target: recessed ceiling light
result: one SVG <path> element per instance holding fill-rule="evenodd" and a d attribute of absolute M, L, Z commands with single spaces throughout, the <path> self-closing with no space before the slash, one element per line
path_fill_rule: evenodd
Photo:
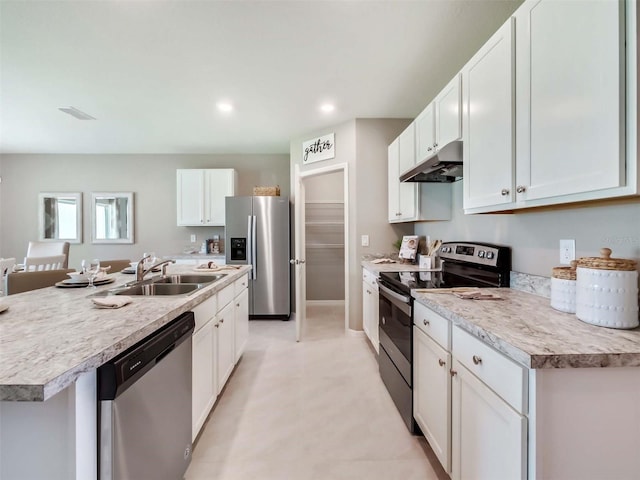
<path fill-rule="evenodd" d="M 325 113 L 330 113 L 334 111 L 335 110 L 335 106 L 332 104 L 326 103 L 320 106 L 320 110 L 324 112 Z"/>
<path fill-rule="evenodd" d="M 59 110 L 72 116 L 80 120 L 95 120 L 95 118 L 91 116 L 86 113 L 81 111 L 73 106 L 68 106 L 70 107 L 60 107 Z"/>
<path fill-rule="evenodd" d="M 233 106 L 230 102 L 222 101 L 217 103 L 217 107 L 219 111 L 224 112 L 230 112 L 233 110 Z"/>

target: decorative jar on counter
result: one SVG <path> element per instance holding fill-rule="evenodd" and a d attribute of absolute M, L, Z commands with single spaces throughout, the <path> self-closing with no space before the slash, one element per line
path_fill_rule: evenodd
<path fill-rule="evenodd" d="M 635 328 L 639 325 L 638 312 L 638 279 L 637 262 L 633 260 L 611 258 L 611 249 L 607 248 L 600 249 L 601 257 L 585 257 L 578 259 L 576 279 L 576 316 L 582 321 L 596 325 L 612 328 L 625 329 Z"/>
<path fill-rule="evenodd" d="M 551 288 L 551 296 L 550 300 L 552 309 L 568 313 L 576 313 L 576 261 L 572 261 L 570 267 L 555 267 L 552 269 Z"/>

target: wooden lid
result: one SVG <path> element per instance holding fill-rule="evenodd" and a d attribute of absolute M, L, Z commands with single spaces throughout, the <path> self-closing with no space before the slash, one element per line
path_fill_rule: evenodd
<path fill-rule="evenodd" d="M 576 280 L 576 267 L 577 263 L 574 259 L 569 266 L 557 267 L 552 267 L 552 277 L 554 278 L 568 280 Z"/>
<path fill-rule="evenodd" d="M 578 267 L 606 270 L 632 271 L 636 270 L 637 262 L 629 259 L 623 259 L 611 258 L 612 249 L 607 248 L 601 248 L 600 251 L 601 257 L 583 257 L 578 260 Z"/>

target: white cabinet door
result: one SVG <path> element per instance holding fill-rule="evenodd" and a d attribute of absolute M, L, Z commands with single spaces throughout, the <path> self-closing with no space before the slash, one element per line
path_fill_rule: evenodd
<path fill-rule="evenodd" d="M 205 225 L 212 226 L 225 226 L 225 196 L 233 196 L 235 192 L 236 174 L 235 170 L 231 169 L 211 169 L 205 171 L 205 189 L 206 193 L 205 200 Z"/>
<path fill-rule="evenodd" d="M 177 226 L 191 226 L 204 224 L 204 207 L 203 200 L 205 187 L 203 174 L 201 169 L 179 169 L 177 172 Z"/>
<path fill-rule="evenodd" d="M 376 353 L 379 353 L 379 293 L 378 289 L 377 284 L 369 286 L 371 290 L 370 301 L 370 322 L 369 326 L 370 338 L 371 341 Z"/>
<path fill-rule="evenodd" d="M 235 195 L 236 173 L 234 169 L 177 169 L 177 226 L 225 226 L 225 197 Z"/>
<path fill-rule="evenodd" d="M 464 159 L 463 169 L 464 209 L 508 204 L 513 201 L 515 193 L 513 188 L 515 163 L 514 120 L 514 93 L 515 79 L 514 56 L 514 19 L 509 19 L 472 58 L 462 70 L 462 82 L 464 91 L 463 126 L 464 137 L 463 150 Z"/>
<path fill-rule="evenodd" d="M 415 165 L 415 123 L 413 122 L 399 135 L 399 172 L 398 176 Z"/>
<path fill-rule="evenodd" d="M 434 147 L 437 149 L 453 141 L 460 139 L 462 135 L 461 112 L 462 114 L 461 103 L 460 76 L 458 73 L 445 87 L 438 95 L 433 102 L 435 117 L 435 138 Z"/>
<path fill-rule="evenodd" d="M 517 159 L 516 180 L 518 200 L 524 201 L 592 191 L 621 186 L 624 181 L 625 144 L 624 45 L 624 2 L 612 1 L 579 2 L 546 0 L 529 0 L 516 11 L 517 111 Z"/>
<path fill-rule="evenodd" d="M 400 182 L 398 181 L 399 175 L 399 139 L 397 138 L 388 146 L 388 222 L 395 222 L 399 220 L 401 214 L 399 210 L 399 196 Z"/>
<path fill-rule="evenodd" d="M 526 453 L 527 441 L 526 417 L 519 414 L 462 365 L 453 358 L 452 399 L 452 480 L 487 480 L 506 479 L 513 480 L 526 478 L 527 457 Z"/>
<path fill-rule="evenodd" d="M 370 326 L 371 322 L 370 318 L 372 314 L 371 309 L 371 303 L 370 299 L 371 293 L 370 285 L 364 280 L 362 286 L 363 298 L 362 305 L 363 325 L 363 329 L 367 337 L 371 340 Z"/>
<path fill-rule="evenodd" d="M 193 335 L 192 340 L 192 441 L 196 437 L 205 421 L 215 401 L 218 392 L 213 383 L 215 374 L 214 355 L 214 337 L 213 326 L 214 322 L 210 320 Z"/>
<path fill-rule="evenodd" d="M 451 472 L 450 457 L 451 396 L 451 377 L 449 371 L 451 363 L 450 354 L 414 325 L 413 330 L 414 335 L 413 358 L 414 375 L 413 382 L 413 414 L 424 435 L 446 472 Z"/>
<path fill-rule="evenodd" d="M 235 329 L 234 335 L 235 341 L 235 363 L 239 360 L 245 349 L 248 340 L 249 332 L 249 317 L 248 294 L 248 289 L 244 288 L 234 301 Z"/>
<path fill-rule="evenodd" d="M 218 394 L 226 383 L 233 369 L 235 360 L 234 319 L 234 303 L 230 302 L 217 313 L 215 323 L 217 330 L 217 347 L 216 351 L 217 361 L 217 382 Z"/>
<path fill-rule="evenodd" d="M 416 163 L 417 163 L 434 154 L 434 145 L 436 144 L 435 109 L 435 105 L 432 101 L 415 119 L 416 153 Z"/>

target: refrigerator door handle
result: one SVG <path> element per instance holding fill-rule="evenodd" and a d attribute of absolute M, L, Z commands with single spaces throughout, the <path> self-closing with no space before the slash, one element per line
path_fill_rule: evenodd
<path fill-rule="evenodd" d="M 252 225 L 252 218 L 254 218 L 250 215 L 246 218 L 248 219 L 247 226 L 247 263 L 251 265 L 254 263 L 252 257 L 253 248 Z M 253 266 L 252 269 L 249 273 L 249 279 L 253 279 Z"/>
<path fill-rule="evenodd" d="M 252 265 L 252 279 L 257 279 L 256 261 L 257 257 L 256 232 L 256 216 L 252 216 L 252 226 L 251 235 L 252 239 L 251 244 L 252 253 L 251 251 Z"/>

